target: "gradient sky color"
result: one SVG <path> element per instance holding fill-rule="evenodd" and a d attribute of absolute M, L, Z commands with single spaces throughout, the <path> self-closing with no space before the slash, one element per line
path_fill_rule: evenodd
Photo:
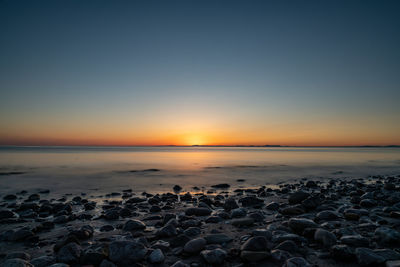
<path fill-rule="evenodd" d="M 0 0 L 0 145 L 238 145 L 259 145 L 270 144 L 293 145 L 380 145 L 400 144 L 400 1 L 127 1 L 38 1 Z"/>

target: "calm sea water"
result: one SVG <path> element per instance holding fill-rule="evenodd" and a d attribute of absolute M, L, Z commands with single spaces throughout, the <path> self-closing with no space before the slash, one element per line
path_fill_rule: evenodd
<path fill-rule="evenodd" d="M 135 191 L 161 192 L 170 191 L 175 184 L 181 185 L 185 190 L 191 190 L 192 186 L 205 187 L 218 183 L 228 183 L 234 187 L 241 187 L 267 185 L 306 177 L 319 179 L 345 177 L 361 178 L 370 175 L 400 175 L 400 148 L 273 148 L 193 147 L 0 147 L 0 194 L 13 193 L 23 190 L 33 192 L 46 188 L 57 194 L 87 192 L 111 192 L 131 188 Z M 238 182 L 237 179 L 245 179 L 245 182 Z"/>

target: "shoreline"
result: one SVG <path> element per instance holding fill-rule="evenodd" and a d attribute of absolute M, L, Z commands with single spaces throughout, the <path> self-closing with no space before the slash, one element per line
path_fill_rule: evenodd
<path fill-rule="evenodd" d="M 167 193 L 153 194 L 146 192 L 135 194 L 132 189 L 127 188 L 120 192 L 111 192 L 95 198 L 89 197 L 89 191 L 79 194 L 51 198 L 51 192 L 44 190 L 38 193 L 20 192 L 3 196 L 0 202 L 0 262 L 7 266 L 50 266 L 58 262 L 58 266 L 80 266 L 84 265 L 103 266 L 283 266 L 334 266 L 387 265 L 394 261 L 400 265 L 400 175 L 376 176 L 358 179 L 344 178 L 321 180 L 304 178 L 297 181 L 280 183 L 270 187 L 264 185 L 253 188 L 233 188 L 226 183 L 209 187 L 203 192 L 186 192 L 178 184 Z"/>

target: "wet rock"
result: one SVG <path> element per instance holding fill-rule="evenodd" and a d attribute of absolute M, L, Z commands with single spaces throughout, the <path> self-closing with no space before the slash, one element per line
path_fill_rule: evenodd
<path fill-rule="evenodd" d="M 178 185 L 175 185 L 173 188 L 174 191 L 177 192 L 181 191 L 182 189 L 182 187 Z"/>
<path fill-rule="evenodd" d="M 5 219 L 9 219 L 17 217 L 17 214 L 9 210 L 0 210 L 0 220 Z"/>
<path fill-rule="evenodd" d="M 246 218 L 240 218 L 231 220 L 231 223 L 233 226 L 240 227 L 250 226 L 254 224 L 254 219 L 249 217 L 244 217 Z"/>
<path fill-rule="evenodd" d="M 307 199 L 310 195 L 309 193 L 302 191 L 298 191 L 291 194 L 290 194 L 288 199 L 289 203 L 290 204 L 292 205 L 301 203 L 303 200 Z"/>
<path fill-rule="evenodd" d="M 98 249 L 89 249 L 83 252 L 83 255 L 81 256 L 80 263 L 83 265 L 90 265 L 99 266 L 103 260 L 107 257 L 106 253 L 100 248 Z"/>
<path fill-rule="evenodd" d="M 191 254 L 196 254 L 200 252 L 205 246 L 207 242 L 206 241 L 204 238 L 198 238 L 191 240 L 185 244 L 184 249 L 185 252 Z"/>
<path fill-rule="evenodd" d="M 210 215 L 212 211 L 210 209 L 206 208 L 190 208 L 185 211 L 185 213 L 186 215 L 191 216 L 193 215 L 198 216 L 206 216 Z"/>
<path fill-rule="evenodd" d="M 272 236 L 272 235 L 271 231 L 264 229 L 256 229 L 252 231 L 252 235 L 255 236 L 262 236 L 266 238 L 267 240 L 271 240 Z"/>
<path fill-rule="evenodd" d="M 332 233 L 326 230 L 322 229 L 317 229 L 314 235 L 314 239 L 319 242 L 323 244 L 326 247 L 330 247 L 336 244 L 337 243 L 337 239 L 335 235 Z"/>
<path fill-rule="evenodd" d="M 275 249 L 270 252 L 272 259 L 278 262 L 282 263 L 286 261 L 288 259 L 292 257 L 290 253 L 287 251 L 276 249 Z"/>
<path fill-rule="evenodd" d="M 109 244 L 109 256 L 110 260 L 121 265 L 131 265 L 135 263 L 144 259 L 146 255 L 147 251 L 146 247 L 143 244 L 136 241 L 115 241 Z"/>
<path fill-rule="evenodd" d="M 9 259 L 5 261 L 2 265 L 2 267 L 33 267 L 33 265 L 26 261 L 22 259 L 18 259 L 19 258 L 15 259 Z"/>
<path fill-rule="evenodd" d="M 38 267 L 46 267 L 55 263 L 56 261 L 56 259 L 54 257 L 50 256 L 42 256 L 37 258 L 36 258 L 30 261 L 32 262 L 30 262 L 33 266 Z"/>
<path fill-rule="evenodd" d="M 287 251 L 293 253 L 297 251 L 298 246 L 294 241 L 290 240 L 286 240 L 278 244 L 274 249 L 282 250 Z"/>
<path fill-rule="evenodd" d="M 256 206 L 261 206 L 264 202 L 263 200 L 254 196 L 247 196 L 239 199 L 239 203 L 241 203 L 243 207 L 249 207 L 253 206 L 258 207 Z"/>
<path fill-rule="evenodd" d="M 124 231 L 135 231 L 142 230 L 146 228 L 146 226 L 142 221 L 136 220 L 128 220 L 125 224 L 123 228 Z"/>
<path fill-rule="evenodd" d="M 209 250 L 203 250 L 201 253 L 202 258 L 208 263 L 212 265 L 222 265 L 227 255 L 227 253 L 225 250 L 218 248 L 217 249 Z"/>
<path fill-rule="evenodd" d="M 29 196 L 27 200 L 30 201 L 36 201 L 40 200 L 40 195 L 38 194 L 33 194 Z"/>
<path fill-rule="evenodd" d="M 178 234 L 175 226 L 171 223 L 172 224 L 168 224 L 157 231 L 156 234 L 159 237 L 172 237 L 177 235 Z"/>
<path fill-rule="evenodd" d="M 360 202 L 360 206 L 366 208 L 371 208 L 377 205 L 377 202 L 375 200 L 369 199 L 365 199 Z"/>
<path fill-rule="evenodd" d="M 208 217 L 205 221 L 207 223 L 218 223 L 224 220 L 220 217 L 218 216 L 212 216 Z"/>
<path fill-rule="evenodd" d="M 165 259 L 165 257 L 161 249 L 156 249 L 152 251 L 148 257 L 148 261 L 151 263 L 162 263 Z"/>
<path fill-rule="evenodd" d="M 262 236 L 257 236 L 249 239 L 241 246 L 241 250 L 254 251 L 264 251 L 268 250 L 268 242 L 266 238 Z"/>
<path fill-rule="evenodd" d="M 70 264 L 75 264 L 79 262 L 79 259 L 81 255 L 81 249 L 79 245 L 73 242 L 64 246 L 58 251 L 57 256 L 57 261 L 60 262 Z"/>
<path fill-rule="evenodd" d="M 374 253 L 386 259 L 385 260 L 385 261 L 392 260 L 400 260 L 400 253 L 390 249 L 373 249 Z"/>
<path fill-rule="evenodd" d="M 285 207 L 279 210 L 280 213 L 284 215 L 290 215 L 288 216 L 295 215 L 300 215 L 304 213 L 305 213 L 304 209 L 298 206 L 288 206 L 290 207 Z"/>
<path fill-rule="evenodd" d="M 233 210 L 239 208 L 239 206 L 234 198 L 228 198 L 225 202 L 223 206 L 224 209 L 228 211 Z"/>
<path fill-rule="evenodd" d="M 400 245 L 400 232 L 397 231 L 393 229 L 386 227 L 380 227 L 376 229 L 374 233 L 374 238 L 379 244 L 391 246 L 396 245 Z"/>
<path fill-rule="evenodd" d="M 349 247 L 347 245 L 343 245 L 335 245 L 331 247 L 330 252 L 332 258 L 338 261 L 351 261 L 356 258 L 355 257 L 354 251 Z"/>
<path fill-rule="evenodd" d="M 99 267 L 117 267 L 115 264 L 105 259 L 100 263 Z"/>
<path fill-rule="evenodd" d="M 204 237 L 205 241 L 206 239 L 207 244 L 219 244 L 228 243 L 232 241 L 234 239 L 224 234 L 209 234 L 205 236 Z"/>
<path fill-rule="evenodd" d="M 197 227 L 190 227 L 184 231 L 184 234 L 188 235 L 186 236 L 194 237 L 200 235 L 201 231 L 201 229 Z"/>
<path fill-rule="evenodd" d="M 172 248 L 173 247 L 181 247 L 185 245 L 185 244 L 191 240 L 191 238 L 184 234 L 181 234 L 173 238 L 169 241 Z"/>
<path fill-rule="evenodd" d="M 360 235 L 345 235 L 340 238 L 340 241 L 344 244 L 356 247 L 367 247 L 369 246 L 369 242 L 368 238 L 366 238 Z"/>
<path fill-rule="evenodd" d="M 321 204 L 321 200 L 320 197 L 316 196 L 310 196 L 301 202 L 301 205 L 307 210 L 312 210 L 316 208 Z"/>
<path fill-rule="evenodd" d="M 356 258 L 359 265 L 362 266 L 379 265 L 385 262 L 385 258 L 382 257 L 375 253 L 374 252 L 373 250 L 366 248 L 357 248 L 355 251 Z"/>
<path fill-rule="evenodd" d="M 236 208 L 231 211 L 231 217 L 234 218 L 238 218 L 245 217 L 247 214 L 247 210 L 244 208 Z"/>
<path fill-rule="evenodd" d="M 13 194 L 9 194 L 3 197 L 4 200 L 9 200 L 7 201 L 12 200 L 18 199 L 17 198 L 17 196 Z"/>
<path fill-rule="evenodd" d="M 107 220 L 117 220 L 119 218 L 119 214 L 120 215 L 118 210 L 111 209 L 113 210 L 109 210 L 105 213 L 104 218 Z"/>
<path fill-rule="evenodd" d="M 113 229 L 115 228 L 111 225 L 105 225 L 101 227 L 100 230 L 102 232 L 107 232 L 115 230 Z"/>
<path fill-rule="evenodd" d="M 288 222 L 289 227 L 294 231 L 298 233 L 302 233 L 303 232 L 305 228 L 315 228 L 319 226 L 313 221 L 309 219 L 301 218 L 291 218 Z"/>
<path fill-rule="evenodd" d="M 266 205 L 266 209 L 274 211 L 277 211 L 279 209 L 280 205 L 276 202 L 271 202 Z"/>
<path fill-rule="evenodd" d="M 386 267 L 400 267 L 400 260 L 397 260 L 393 261 L 387 261 L 386 263 Z"/>
<path fill-rule="evenodd" d="M 10 236 L 10 240 L 13 241 L 24 241 L 34 236 L 34 234 L 31 230 L 25 229 L 20 229 L 16 231 Z"/>
<path fill-rule="evenodd" d="M 191 266 L 187 264 L 182 261 L 178 260 L 180 261 L 175 262 L 171 267 L 189 267 Z"/>
<path fill-rule="evenodd" d="M 304 258 L 300 257 L 295 257 L 288 259 L 283 266 L 284 267 L 311 267 L 311 266 Z"/>
<path fill-rule="evenodd" d="M 14 252 L 8 253 L 6 257 L 5 256 L 6 261 L 8 259 L 21 259 L 26 261 L 30 261 L 31 257 L 28 253 L 21 251 L 16 251 L 18 252 Z"/>
<path fill-rule="evenodd" d="M 69 221 L 69 217 L 66 215 L 62 215 L 55 217 L 53 221 L 53 223 L 57 224 L 61 224 L 66 223 Z"/>
<path fill-rule="evenodd" d="M 225 183 L 220 184 L 213 185 L 210 187 L 221 189 L 225 189 L 230 187 L 230 185 Z"/>
<path fill-rule="evenodd" d="M 340 218 L 340 214 L 336 212 L 328 210 L 324 210 L 326 211 L 322 211 L 318 213 L 317 213 L 316 217 L 316 221 L 329 221 L 336 220 Z"/>

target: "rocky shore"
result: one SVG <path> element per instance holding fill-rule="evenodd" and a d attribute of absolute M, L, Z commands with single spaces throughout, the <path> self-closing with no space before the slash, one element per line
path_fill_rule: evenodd
<path fill-rule="evenodd" d="M 400 175 L 394 176 L 375 176 L 362 179 L 335 179 L 320 181 L 303 179 L 296 182 L 256 188 L 231 188 L 229 184 L 220 184 L 212 186 L 209 191 L 201 192 L 191 189 L 189 193 L 177 184 L 170 193 L 156 194 L 146 193 L 136 194 L 130 189 L 101 196 L 89 196 L 83 192 L 80 196 L 67 195 L 54 199 L 48 190 L 37 192 L 23 192 L 1 196 L 0 207 L 0 264 L 7 267 L 32 266 L 40 267 L 87 266 L 111 267 L 116 266 L 266 266 L 384 266 L 391 267 L 400 266 Z"/>

